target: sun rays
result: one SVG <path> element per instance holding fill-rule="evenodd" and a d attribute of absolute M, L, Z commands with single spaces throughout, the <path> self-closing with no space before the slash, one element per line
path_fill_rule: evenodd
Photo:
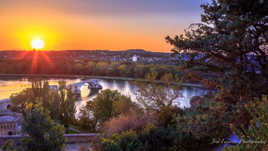
<path fill-rule="evenodd" d="M 43 40 L 39 39 L 33 39 L 31 42 L 32 49 L 37 50 L 43 49 L 45 44 L 45 42 Z"/>
<path fill-rule="evenodd" d="M 19 55 L 14 56 L 14 60 L 21 60 L 31 63 L 30 74 L 38 74 L 40 66 L 42 66 L 48 68 L 49 70 L 54 69 L 55 69 L 55 65 L 50 56 L 49 52 L 47 51 L 23 51 L 18 54 Z"/>

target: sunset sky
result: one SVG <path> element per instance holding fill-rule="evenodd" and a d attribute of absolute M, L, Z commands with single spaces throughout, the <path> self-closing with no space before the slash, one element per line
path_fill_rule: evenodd
<path fill-rule="evenodd" d="M 36 39 L 42 39 L 45 43 L 44 49 L 49 50 L 83 50 L 102 49 L 119 50 L 139 48 L 154 51 L 169 51 L 171 47 L 164 41 L 167 35 L 174 35 L 182 32 L 191 23 L 195 23 L 200 22 L 201 9 L 200 8 L 201 0 L 1 0 L 0 5 L 0 50 L 27 50 L 31 49 L 31 40 Z"/>

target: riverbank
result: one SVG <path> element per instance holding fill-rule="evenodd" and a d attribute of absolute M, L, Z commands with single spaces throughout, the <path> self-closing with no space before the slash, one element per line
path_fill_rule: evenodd
<path fill-rule="evenodd" d="M 127 77 L 121 77 L 103 76 L 98 76 L 80 75 L 64 75 L 46 74 L 0 74 L 0 78 L 1 80 L 12 79 L 29 78 L 35 78 L 50 79 L 54 79 L 52 78 L 59 79 L 93 79 L 97 79 L 114 80 L 132 81 L 136 81 L 138 80 L 144 82 L 149 82 L 148 80 L 144 79 L 139 79 Z M 201 84 L 191 83 L 183 83 L 182 86 L 191 87 L 203 88 L 205 87 Z M 162 83 L 161 81 L 157 81 L 158 83 Z"/>

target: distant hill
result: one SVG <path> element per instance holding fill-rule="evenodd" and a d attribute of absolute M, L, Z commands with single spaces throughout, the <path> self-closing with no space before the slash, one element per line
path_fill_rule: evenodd
<path fill-rule="evenodd" d="M 55 60 L 60 60 L 64 59 L 62 57 L 68 58 L 70 60 L 75 60 L 76 62 L 87 61 L 91 61 L 118 62 L 132 62 L 134 55 L 137 59 L 137 63 L 150 64 L 174 64 L 173 60 L 175 59 L 171 56 L 171 53 L 157 52 L 149 51 L 142 49 L 129 49 L 127 50 L 118 50 L 120 51 L 112 50 L 66 50 L 58 51 L 43 51 L 37 52 L 40 54 L 46 54 L 50 59 Z M 0 61 L 7 61 L 11 59 L 16 59 L 21 57 L 13 57 L 16 56 L 20 56 L 31 57 L 36 52 L 32 51 L 16 51 L 12 50 L 14 51 L 0 51 Z"/>
<path fill-rule="evenodd" d="M 127 50 L 126 51 L 126 52 L 135 53 L 146 53 L 147 51 L 143 49 L 129 49 Z"/>

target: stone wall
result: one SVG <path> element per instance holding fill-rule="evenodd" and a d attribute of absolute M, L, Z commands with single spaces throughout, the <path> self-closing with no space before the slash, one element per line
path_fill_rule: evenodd
<path fill-rule="evenodd" d="M 98 136 L 100 134 L 92 133 L 88 133 L 86 134 L 65 134 L 65 136 L 67 140 L 66 144 L 67 143 L 68 144 L 85 143 L 90 143 L 94 137 Z M 21 141 L 24 137 L 25 136 L 16 135 L 18 136 L 0 136 L 0 146 L 2 146 L 3 145 L 5 141 L 10 140 L 14 140 L 14 141 L 16 145 L 20 145 Z"/>
<path fill-rule="evenodd" d="M 93 133 L 90 133 L 86 134 L 65 134 L 65 136 L 67 140 L 67 144 L 83 143 L 89 143 L 95 138 L 93 137 L 99 136 L 99 134 Z"/>

